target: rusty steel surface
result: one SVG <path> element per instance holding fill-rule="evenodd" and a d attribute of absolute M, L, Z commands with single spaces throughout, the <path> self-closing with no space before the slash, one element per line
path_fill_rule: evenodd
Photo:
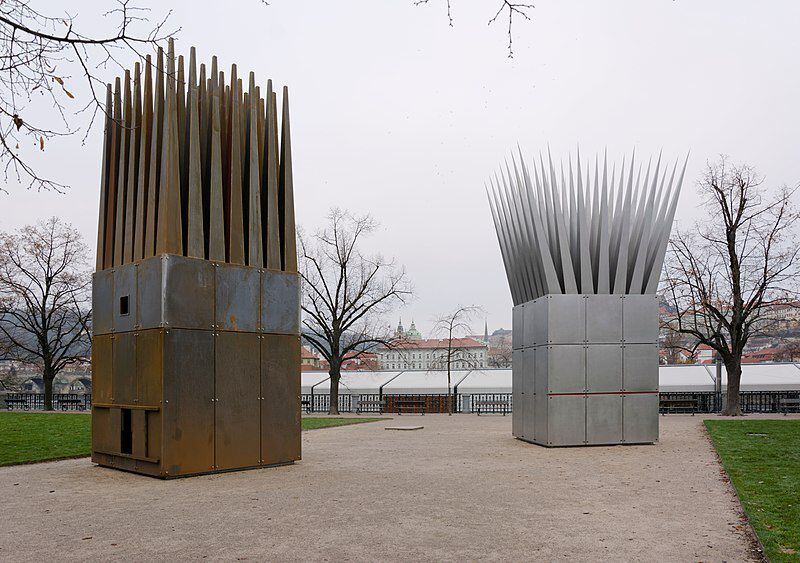
<path fill-rule="evenodd" d="M 201 473 L 214 470 L 214 337 L 212 332 L 195 330 L 169 329 L 164 334 L 164 394 L 163 417 L 163 438 L 165 442 L 163 469 L 166 475 L 174 475 Z"/>
<path fill-rule="evenodd" d="M 259 294 L 262 275 L 262 271 L 251 267 L 226 265 L 222 267 L 215 267 L 215 327 L 220 330 L 231 331 L 257 332 L 260 320 Z"/>
<path fill-rule="evenodd" d="M 127 405 L 135 403 L 136 395 L 136 372 L 135 333 L 116 333 L 112 340 L 112 399 L 114 403 Z"/>
<path fill-rule="evenodd" d="M 252 333 L 220 332 L 215 337 L 215 364 L 216 368 L 215 389 L 215 464 L 217 469 L 230 469 L 257 466 L 260 462 L 260 335 Z"/>
<path fill-rule="evenodd" d="M 299 374 L 300 370 L 300 288 L 297 263 L 288 91 L 283 87 L 280 105 L 271 81 L 258 86 L 252 73 L 243 90 L 234 64 L 226 81 L 213 58 L 209 69 L 197 63 L 193 48 L 186 68 L 170 40 L 168 53 L 159 50 L 156 61 L 147 60 L 107 88 L 96 272 L 93 278 L 93 377 L 95 382 L 92 459 L 102 465 L 166 478 L 292 462 L 300 458 Z"/>
<path fill-rule="evenodd" d="M 297 398 L 300 392 L 300 345 L 298 336 L 266 334 L 261 340 L 261 384 L 262 392 L 261 425 L 262 429 L 261 442 L 262 463 L 266 465 L 281 463 L 300 459 L 301 452 L 300 437 L 300 404 Z"/>

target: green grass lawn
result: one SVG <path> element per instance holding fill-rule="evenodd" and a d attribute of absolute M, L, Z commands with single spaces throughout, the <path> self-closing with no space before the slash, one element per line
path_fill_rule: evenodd
<path fill-rule="evenodd" d="M 76 457 L 90 456 L 91 432 L 91 418 L 88 414 L 74 413 L 46 413 L 0 412 L 0 466 Z M 302 430 L 307 430 L 381 420 L 377 418 L 320 418 L 303 418 L 301 424 Z"/>
<path fill-rule="evenodd" d="M 706 425 L 725 468 L 739 496 L 746 514 L 764 546 L 768 558 L 772 561 L 800 561 L 800 420 L 706 420 Z"/>

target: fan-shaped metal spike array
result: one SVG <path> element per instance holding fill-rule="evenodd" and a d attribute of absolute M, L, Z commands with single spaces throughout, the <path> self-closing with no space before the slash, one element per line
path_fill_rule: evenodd
<path fill-rule="evenodd" d="M 562 161 L 558 175 L 548 150 L 548 160 L 533 161 L 530 171 L 520 151 L 490 179 L 487 193 L 514 304 L 518 305 L 548 294 L 648 294 L 655 293 L 684 175 L 686 162 L 680 168 L 677 160 L 672 167 L 663 167 L 660 154 L 653 167 L 649 161 L 643 177 L 641 166 L 632 154 L 629 163 L 624 158 L 620 167 L 613 166 L 609 177 L 607 157 L 603 156 L 602 169 L 596 157 L 592 175 L 588 161 L 583 172 L 580 151 L 575 160 L 568 158 L 566 175 Z"/>
<path fill-rule="evenodd" d="M 249 75 L 248 91 L 244 92 L 234 64 L 227 84 L 214 56 L 209 74 L 203 64 L 197 69 L 195 49 L 191 50 L 186 74 L 183 57 L 175 57 L 173 41 L 166 56 L 160 49 L 154 66 L 148 55 L 142 70 L 137 62 L 132 75 L 126 70 L 124 80 L 107 86 L 105 135 L 97 249 L 97 271 L 167 253 L 291 272 L 297 269 L 289 123 L 288 92 L 284 86 L 279 144 L 279 133 L 276 94 L 268 80 L 263 98 L 253 73 Z"/>

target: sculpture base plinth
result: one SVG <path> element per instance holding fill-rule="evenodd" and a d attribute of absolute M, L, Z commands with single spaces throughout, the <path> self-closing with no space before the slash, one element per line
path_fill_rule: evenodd
<path fill-rule="evenodd" d="M 300 370 L 299 299 L 297 275 L 177 256 L 165 255 L 98 272 L 93 281 L 95 320 L 93 343 L 92 461 L 104 466 L 165 478 L 288 464 L 300 459 Z"/>
<path fill-rule="evenodd" d="M 515 307 L 513 318 L 513 436 L 543 446 L 574 446 L 653 443 L 658 439 L 658 340 L 657 303 L 654 295 L 548 295 Z"/>

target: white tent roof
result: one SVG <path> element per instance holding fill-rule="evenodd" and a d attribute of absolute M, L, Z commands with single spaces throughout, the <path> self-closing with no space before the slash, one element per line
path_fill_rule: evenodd
<path fill-rule="evenodd" d="M 458 384 L 457 391 L 462 394 L 503 393 L 507 393 L 511 392 L 512 378 L 512 369 L 492 369 L 478 370 L 470 371 L 462 382 Z"/>
<path fill-rule="evenodd" d="M 797 364 L 789 363 L 762 363 L 758 364 L 743 364 L 740 391 L 773 390 L 800 390 L 800 368 Z M 722 372 L 723 385 L 727 385 L 727 372 L 723 365 Z M 711 370 L 715 368 L 710 365 Z"/>
<path fill-rule="evenodd" d="M 447 373 L 443 370 L 429 371 L 412 370 L 408 371 L 342 371 L 340 393 L 379 394 L 382 385 L 384 394 L 447 394 Z M 789 363 L 764 363 L 760 364 L 743 364 L 741 391 L 772 390 L 800 390 L 800 365 Z M 659 366 L 659 389 L 663 392 L 684 392 L 714 391 L 714 379 L 717 368 L 713 365 L 690 364 Z M 451 372 L 451 387 L 457 386 L 459 393 L 467 394 L 490 393 L 511 393 L 511 369 L 485 369 L 481 370 L 455 370 Z M 301 372 L 301 393 L 308 394 L 314 385 L 314 393 L 329 394 L 330 386 L 327 372 Z M 727 382 L 726 372 L 723 366 L 723 387 Z"/>
<path fill-rule="evenodd" d="M 703 365 L 672 365 L 668 366 L 659 366 L 659 391 L 664 392 L 697 391 L 714 391 L 715 387 L 713 366 L 707 367 Z"/>
<path fill-rule="evenodd" d="M 420 370 L 402 372 L 399 376 L 386 384 L 383 389 L 384 394 L 446 394 L 448 391 L 446 370 L 426 371 Z M 468 370 L 452 370 L 450 379 L 451 387 L 456 385 L 468 374 Z"/>
<path fill-rule="evenodd" d="M 325 380 L 329 377 L 327 372 L 313 371 L 302 371 L 300 375 L 301 383 L 301 394 L 307 394 L 311 393 L 311 387 Z"/>

